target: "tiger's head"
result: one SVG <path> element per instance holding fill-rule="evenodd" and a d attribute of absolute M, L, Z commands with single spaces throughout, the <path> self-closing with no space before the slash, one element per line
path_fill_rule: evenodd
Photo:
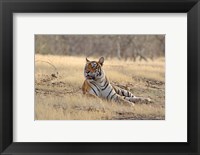
<path fill-rule="evenodd" d="M 102 57 L 98 60 L 100 61 L 91 61 L 86 58 L 86 63 L 84 71 L 84 75 L 86 79 L 91 81 L 101 79 L 103 76 L 104 78 L 104 70 L 103 72 L 102 68 L 104 61 L 104 57 Z"/>

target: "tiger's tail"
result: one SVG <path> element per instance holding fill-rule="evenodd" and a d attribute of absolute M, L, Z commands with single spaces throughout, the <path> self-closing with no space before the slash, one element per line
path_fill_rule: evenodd
<path fill-rule="evenodd" d="M 117 87 L 115 87 L 113 86 L 114 89 L 117 94 L 121 96 L 128 97 L 134 97 L 132 98 L 136 97 L 130 92 L 124 89 Z"/>
<path fill-rule="evenodd" d="M 152 102 L 151 99 L 147 98 L 139 97 L 134 96 L 132 93 L 124 89 L 118 87 L 114 87 L 113 85 L 113 87 L 116 93 L 124 99 L 130 102 L 137 103 L 148 103 Z"/>

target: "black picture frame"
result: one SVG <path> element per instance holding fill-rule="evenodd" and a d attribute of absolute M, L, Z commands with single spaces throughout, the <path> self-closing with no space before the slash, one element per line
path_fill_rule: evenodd
<path fill-rule="evenodd" d="M 147 154 L 181 154 L 186 155 L 190 154 L 193 155 L 200 154 L 200 97 L 199 93 L 200 85 L 200 41 L 199 43 L 200 35 L 200 4 L 199 0 L 81 0 L 4 0 L 0 0 L 0 150 L 1 154 L 80 154 L 136 154 L 140 155 Z M 188 120 L 188 142 L 184 143 L 172 143 L 168 142 L 158 143 L 120 143 L 122 142 L 114 143 L 79 143 L 81 142 L 73 143 L 35 143 L 31 142 L 27 143 L 19 142 L 13 142 L 13 63 L 13 13 L 49 13 L 80 12 L 78 13 L 86 12 L 91 13 L 96 12 L 119 13 L 132 12 L 139 13 L 137 12 L 154 13 L 187 13 L 187 32 L 188 38 L 187 61 L 187 86 Z"/>

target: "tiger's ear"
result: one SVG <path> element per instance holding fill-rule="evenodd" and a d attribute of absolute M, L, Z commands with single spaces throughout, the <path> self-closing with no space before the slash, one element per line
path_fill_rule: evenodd
<path fill-rule="evenodd" d="M 102 57 L 100 58 L 98 63 L 102 64 L 100 65 L 103 66 L 104 61 L 104 57 Z"/>
<path fill-rule="evenodd" d="M 87 58 L 86 56 L 86 62 L 90 62 Z"/>

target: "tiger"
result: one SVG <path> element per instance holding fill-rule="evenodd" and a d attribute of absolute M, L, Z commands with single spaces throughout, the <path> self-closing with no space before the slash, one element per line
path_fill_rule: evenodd
<path fill-rule="evenodd" d="M 104 57 L 100 57 L 98 61 L 91 61 L 86 58 L 86 62 L 84 70 L 84 75 L 85 79 L 82 86 L 82 90 L 83 94 L 88 94 L 86 95 L 97 97 L 110 101 L 118 103 L 122 103 L 122 104 L 134 106 L 134 104 L 140 102 L 140 103 L 143 102 L 147 103 L 152 101 L 151 100 L 150 98 L 137 97 L 135 96 L 130 92 L 126 90 L 115 86 L 111 84 L 106 76 L 104 71 L 102 68 L 104 61 Z"/>

